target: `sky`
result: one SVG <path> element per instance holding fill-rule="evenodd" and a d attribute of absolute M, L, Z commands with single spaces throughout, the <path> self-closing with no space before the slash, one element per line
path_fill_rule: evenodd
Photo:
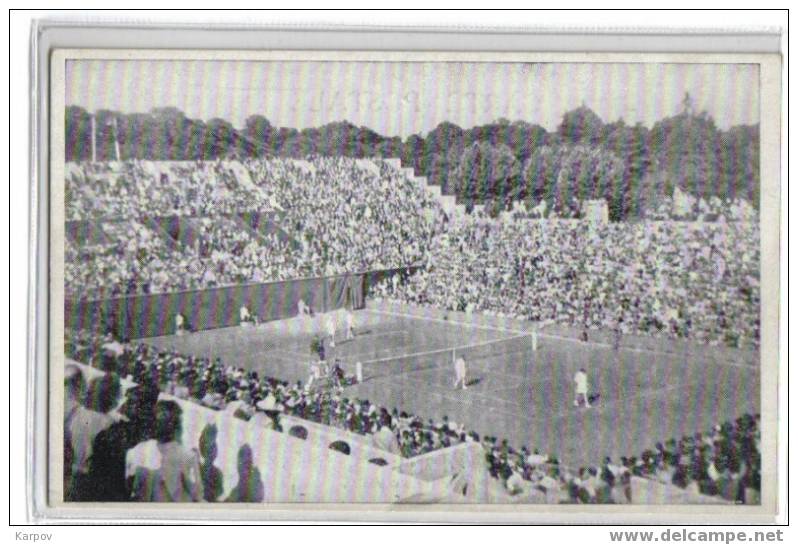
<path fill-rule="evenodd" d="M 650 128 L 657 120 L 679 113 L 685 92 L 691 95 L 696 111 L 707 110 L 720 128 L 759 122 L 759 66 L 738 64 L 561 63 L 357 62 L 79 60 L 66 62 L 66 105 L 77 105 L 92 111 L 107 109 L 128 113 L 147 112 L 156 107 L 176 106 L 189 117 L 203 119 L 224 118 L 240 129 L 249 115 L 263 114 L 273 125 L 303 129 L 343 120 L 370 128 L 386 136 L 425 134 L 445 120 L 466 128 L 500 119 L 523 120 L 554 131 L 565 112 L 585 104 L 609 124 L 621 118 L 629 125 L 641 122 Z"/>

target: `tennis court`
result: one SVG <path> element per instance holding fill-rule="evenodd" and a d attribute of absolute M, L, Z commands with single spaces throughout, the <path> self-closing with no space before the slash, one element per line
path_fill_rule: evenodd
<path fill-rule="evenodd" d="M 618 352 L 603 342 L 582 342 L 545 327 L 538 336 L 538 347 L 534 350 L 530 323 L 388 305 L 372 304 L 355 314 L 356 337 L 349 341 L 338 340 L 328 357 L 341 359 L 347 371 L 353 374 L 355 360 L 363 363 L 364 383 L 347 388 L 345 395 L 440 422 L 444 416 L 470 430 L 553 455 L 569 465 L 598 464 L 605 457 L 636 456 L 657 442 L 710 429 L 715 424 L 749 412 L 759 412 L 758 354 L 664 341 L 649 348 L 632 347 L 632 343 L 624 343 Z M 291 320 L 251 326 L 218 329 L 177 336 L 150 338 L 146 342 L 188 354 L 221 359 L 225 365 L 234 365 L 293 382 L 308 379 L 312 335 L 300 322 Z M 584 367 L 589 377 L 591 394 L 598 397 L 591 409 L 573 407 L 573 374 Z M 454 389 L 453 353 L 464 357 L 467 363 L 468 390 Z"/>

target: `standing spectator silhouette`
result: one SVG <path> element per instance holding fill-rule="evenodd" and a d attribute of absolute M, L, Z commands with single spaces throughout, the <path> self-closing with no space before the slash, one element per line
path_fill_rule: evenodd
<path fill-rule="evenodd" d="M 116 419 L 110 412 L 117 404 L 120 392 L 120 385 L 118 377 L 109 373 L 92 379 L 89 384 L 85 405 L 75 407 L 68 421 L 65 425 L 65 432 L 69 437 L 71 452 L 70 484 L 66 490 L 70 493 L 66 500 L 79 501 L 88 501 L 91 495 L 91 484 L 89 476 L 93 443 L 98 434 L 112 425 Z"/>
<path fill-rule="evenodd" d="M 213 464 L 218 454 L 217 438 L 218 430 L 216 426 L 212 424 L 208 424 L 202 431 L 199 441 L 199 451 L 202 458 L 202 462 L 200 466 L 200 474 L 203 485 L 204 495 L 205 501 L 212 502 L 217 501 L 223 492 L 223 473 Z"/>
<path fill-rule="evenodd" d="M 142 442 L 151 439 L 153 432 L 154 410 L 158 397 L 157 389 L 137 386 L 126 390 L 126 400 L 119 411 L 122 418 L 97 434 L 93 444 L 88 476 L 89 490 L 87 501 L 105 502 L 120 501 L 129 501 L 130 497 L 126 484 L 125 471 L 125 459 L 127 451 Z"/>
<path fill-rule="evenodd" d="M 63 467 L 64 497 L 67 501 L 74 499 L 75 493 L 74 487 L 73 462 L 74 456 L 72 444 L 71 422 L 75 414 L 81 406 L 86 394 L 86 383 L 84 375 L 78 366 L 69 363 L 64 370 L 64 462 Z"/>

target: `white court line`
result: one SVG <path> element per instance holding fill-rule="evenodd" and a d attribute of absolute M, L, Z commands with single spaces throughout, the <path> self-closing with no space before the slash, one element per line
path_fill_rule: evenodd
<path fill-rule="evenodd" d="M 638 395 L 627 397 L 619 397 L 612 401 L 595 405 L 589 409 L 582 408 L 575 410 L 569 406 L 566 410 L 560 412 L 553 415 L 541 415 L 533 417 L 524 415 L 526 420 L 533 422 L 544 420 L 549 421 L 559 420 L 564 418 L 569 417 L 575 413 L 584 413 L 588 414 L 594 412 L 602 414 L 606 412 L 612 412 L 619 409 L 621 404 L 649 398 L 655 398 L 673 390 L 684 389 L 684 385 L 677 385 L 651 390 L 647 390 Z"/>
<path fill-rule="evenodd" d="M 529 331 L 497 327 L 485 325 L 480 325 L 452 320 L 446 320 L 439 318 L 418 316 L 411 314 L 367 308 L 363 311 L 393 316 L 436 322 L 464 327 L 509 333 L 517 335 L 531 335 L 534 331 Z"/>
<path fill-rule="evenodd" d="M 387 336 L 407 333 L 407 330 L 393 330 L 380 333 L 362 335 L 368 338 L 379 336 Z M 299 352 L 280 346 L 275 346 L 271 351 L 278 351 L 300 357 L 304 358 L 308 357 Z M 346 354 L 346 358 L 355 358 L 362 354 L 367 354 L 368 351 L 364 352 L 358 352 Z M 378 353 L 392 350 L 392 348 L 383 348 L 374 352 Z M 353 341 L 358 337 L 356 334 L 355 339 L 345 339 L 344 341 L 349 342 Z M 405 348 L 401 344 L 398 348 Z M 340 341 L 336 346 L 336 347 L 341 345 Z"/>
<path fill-rule="evenodd" d="M 495 359 L 496 356 L 490 355 L 471 361 L 483 362 L 481 365 L 477 363 L 472 367 L 480 374 L 495 375 L 525 381 L 529 375 L 521 375 L 505 371 L 500 368 L 491 369 L 494 365 L 490 363 L 484 363 L 486 360 Z M 428 371 L 437 371 L 446 369 L 448 364 L 443 364 L 411 370 L 402 370 L 398 372 L 386 372 L 374 375 L 370 378 L 377 379 L 381 379 L 405 375 L 422 373 Z M 391 361 L 395 361 L 403 358 L 449 351 L 453 349 L 448 349 L 433 350 L 412 354 L 408 354 L 388 357 L 364 362 L 362 363 L 381 363 Z M 498 356 L 503 357 L 513 356 L 517 354 L 527 352 L 530 348 L 524 348 L 517 350 L 503 353 Z M 465 347 L 455 347 L 455 349 L 460 349 Z"/>
<path fill-rule="evenodd" d="M 403 379 L 419 385 L 426 386 L 432 391 L 431 395 L 436 395 L 452 401 L 456 401 L 465 404 L 471 404 L 468 397 L 476 396 L 474 397 L 485 398 L 495 402 L 497 401 L 504 404 L 523 409 L 525 405 L 499 399 L 485 394 L 481 394 L 473 391 L 473 387 L 469 390 L 464 390 L 446 387 L 442 385 L 435 385 L 422 380 L 407 378 Z M 484 409 L 490 410 L 504 414 L 513 417 L 518 417 L 519 413 L 508 412 L 491 406 Z M 453 398 L 452 395 L 454 391 L 463 392 L 462 397 L 457 397 Z M 401 382 L 397 382 L 393 385 L 399 386 Z"/>
<path fill-rule="evenodd" d="M 508 341 L 524 337 L 529 337 L 529 334 L 523 334 L 517 336 L 498 339 L 493 339 L 477 343 L 439 348 L 441 349 L 435 349 L 420 351 L 408 354 L 404 354 L 365 361 L 363 363 L 367 363 L 371 364 L 394 360 L 401 358 L 409 358 L 434 354 L 444 354 L 449 352 L 453 352 L 457 350 L 463 350 L 485 346 L 492 344 L 497 344 L 503 341 Z"/>
<path fill-rule="evenodd" d="M 554 382 L 554 378 L 551 378 L 532 382 L 528 382 L 523 384 L 518 384 L 513 386 L 496 388 L 484 391 L 491 393 L 496 393 L 505 391 L 518 389 L 519 387 L 524 386 L 532 387 L 538 385 Z"/>
<path fill-rule="evenodd" d="M 479 374 L 483 374 L 499 376 L 525 381 L 529 378 L 529 375 L 511 373 L 504 370 L 496 365 L 487 362 L 487 360 L 495 359 L 496 356 L 490 355 L 472 361 L 483 363 L 469 363 L 470 368 L 476 370 Z M 374 378 L 384 378 L 406 374 L 419 374 L 428 371 L 437 371 L 444 370 L 451 364 L 446 364 L 412 370 L 407 370 L 392 374 L 390 373 L 375 376 Z M 526 352 L 530 350 L 529 347 L 508 352 L 498 355 L 502 357 L 507 357 Z M 399 359 L 407 356 L 398 356 L 390 359 Z M 431 353 L 437 352 L 436 349 L 428 352 Z M 534 384 L 537 382 L 533 382 L 529 384 Z"/>
<path fill-rule="evenodd" d="M 360 357 L 371 353 L 376 354 L 385 353 L 389 354 L 397 349 L 404 349 L 412 347 L 414 343 L 410 342 L 411 343 L 402 343 L 397 346 L 390 346 L 374 350 L 359 351 L 346 354 L 345 357 L 352 360 L 357 361 Z M 399 333 L 407 334 L 408 330 L 395 330 L 379 334 L 364 334 L 363 338 L 369 338 L 373 336 L 386 336 Z M 373 362 L 382 360 L 366 360 L 361 363 Z M 353 339 L 350 340 L 353 341 L 357 339 L 358 335 Z M 389 358 L 381 358 L 384 359 L 391 359 Z"/>
<path fill-rule="evenodd" d="M 463 322 L 455 320 L 446 320 L 438 318 L 419 316 L 411 314 L 373 309 L 363 309 L 365 311 L 394 316 L 461 326 L 471 328 L 518 334 L 532 335 L 534 332 L 541 338 L 549 338 L 603 348 L 612 348 L 612 344 L 593 341 L 583 341 L 570 337 L 560 335 L 545 333 L 541 331 L 529 331 L 475 324 Z M 676 358 L 684 355 L 684 354 L 672 352 L 667 352 L 643 348 L 625 347 L 621 346 L 618 351 L 637 353 L 644 353 Z M 710 364 L 716 365 L 753 370 L 759 368 L 755 365 L 731 362 L 721 362 L 715 361 Z"/>
<path fill-rule="evenodd" d="M 385 353 L 389 353 L 398 348 L 406 348 L 412 346 L 412 344 L 402 345 L 396 347 L 390 347 L 378 349 L 374 351 L 369 350 L 361 352 L 354 352 L 341 355 L 341 359 L 346 358 L 345 364 L 352 365 L 363 355 L 367 355 Z M 297 359 L 302 360 L 309 360 L 310 356 L 287 348 L 275 347 L 266 352 L 266 354 L 281 353 L 284 355 L 278 356 L 285 361 L 292 361 Z M 387 358 L 381 358 L 387 360 L 399 358 L 403 356 L 392 356 Z M 373 361 L 380 361 L 378 360 L 370 360 Z"/>
<path fill-rule="evenodd" d="M 533 381 L 506 387 L 487 389 L 480 389 L 480 392 L 473 392 L 473 395 L 480 397 L 487 397 L 486 394 L 495 393 L 510 390 L 515 390 L 521 387 L 526 387 L 531 390 L 534 386 L 554 382 L 555 378 L 552 377 L 547 379 Z M 418 379 L 409 379 L 413 382 L 428 385 L 431 389 L 444 388 L 443 385 L 428 382 Z M 425 371 L 438 371 L 442 368 L 433 368 L 413 371 L 391 376 L 395 377 L 405 377 L 412 373 L 413 374 Z M 515 406 L 524 407 L 524 404 L 513 403 L 504 399 L 498 399 L 502 403 L 506 403 Z M 501 376 L 514 376 L 500 373 L 495 373 Z M 471 375 L 471 381 L 480 377 Z M 490 398 L 495 400 L 497 398 Z"/>
<path fill-rule="evenodd" d="M 266 353 L 273 353 L 275 352 L 289 355 L 293 358 L 298 358 L 301 360 L 310 360 L 310 354 L 302 354 L 298 352 L 289 349 L 283 348 L 279 348 L 275 347 Z"/>
<path fill-rule="evenodd" d="M 265 367 L 268 368 L 268 358 L 270 357 L 275 359 L 282 363 L 292 364 L 295 366 L 301 366 L 302 364 L 300 361 L 298 364 L 296 357 L 292 356 L 288 356 L 284 354 L 279 354 L 280 350 L 275 349 L 271 351 L 266 353 L 263 357 L 267 360 L 264 364 Z M 276 378 L 281 378 L 279 377 L 273 377 Z"/>
<path fill-rule="evenodd" d="M 621 346 L 617 351 L 658 355 L 668 357 L 677 358 L 691 354 L 683 352 L 667 352 L 644 348 L 628 347 Z M 608 349 L 612 348 L 612 344 L 593 341 L 583 341 L 569 337 L 560 335 L 541 333 L 540 337 L 560 340 L 587 345 Z M 730 361 L 718 362 L 720 361 L 713 361 L 709 364 L 715 365 L 753 370 L 759 368 L 755 365 L 747 364 Z"/>
<path fill-rule="evenodd" d="M 405 334 L 409 332 L 404 329 L 401 330 L 391 330 L 383 332 L 373 333 L 366 333 L 362 334 L 362 336 L 370 338 L 372 337 L 389 336 L 400 334 Z M 355 337 L 361 336 L 361 335 L 356 334 Z"/>
<path fill-rule="evenodd" d="M 401 344 L 397 346 L 391 346 L 382 348 L 375 350 L 369 350 L 349 353 L 340 356 L 344 357 L 348 360 L 353 360 L 350 362 L 346 362 L 353 364 L 360 359 L 361 356 L 368 355 L 377 355 L 383 353 L 389 354 L 393 352 L 397 349 L 403 349 L 413 347 L 413 343 Z M 361 363 L 366 363 L 370 361 L 381 361 L 381 360 L 398 358 L 403 357 L 400 355 L 398 356 L 391 356 L 387 358 L 383 358 L 380 360 L 365 360 Z"/>
<path fill-rule="evenodd" d="M 628 397 L 623 396 L 611 401 L 604 403 L 600 402 L 589 409 L 574 409 L 568 405 L 566 409 L 553 415 L 547 414 L 532 415 L 524 413 L 520 415 L 524 420 L 531 422 L 548 421 L 555 421 L 574 416 L 576 414 L 595 412 L 600 414 L 609 413 L 622 409 L 624 405 L 643 399 L 656 398 L 675 390 L 685 389 L 683 385 L 675 385 L 651 390 L 646 390 L 637 395 Z"/>
<path fill-rule="evenodd" d="M 532 415 L 527 412 L 527 405 L 515 403 L 470 391 L 464 393 L 462 398 L 452 398 L 444 386 L 432 385 L 427 382 L 411 379 L 407 379 L 411 382 L 428 387 L 437 395 L 446 399 L 463 403 L 468 403 L 467 396 L 474 396 L 500 402 L 521 409 L 518 413 L 509 412 L 491 405 L 483 408 L 485 411 L 498 413 L 515 418 L 520 418 L 531 423 L 542 421 L 550 422 L 570 417 L 577 414 L 595 412 L 602 413 L 615 411 L 623 404 L 641 399 L 654 398 L 676 389 L 683 389 L 683 385 L 675 385 L 653 390 L 647 390 L 638 395 L 630 397 L 620 397 L 613 401 L 597 405 L 590 409 L 573 409 L 568 404 L 566 409 L 552 415 L 548 413 L 544 414 Z"/>
<path fill-rule="evenodd" d="M 516 385 L 511 387 L 486 390 L 482 390 L 475 392 L 473 390 L 475 386 L 469 387 L 469 392 L 464 396 L 472 395 L 478 397 L 485 398 L 515 407 L 524 408 L 528 405 L 524 403 L 514 403 L 505 399 L 501 399 L 488 395 L 492 393 L 512 389 L 517 389 L 520 385 Z M 427 386 L 432 390 L 438 393 L 445 392 L 450 388 L 440 384 L 435 384 L 421 380 L 415 379 L 408 379 L 412 382 Z M 546 383 L 553 382 L 553 378 L 549 379 L 526 383 L 527 387 Z M 512 416 L 516 415 L 513 413 L 504 413 Z M 403 377 L 404 375 L 398 375 Z"/>

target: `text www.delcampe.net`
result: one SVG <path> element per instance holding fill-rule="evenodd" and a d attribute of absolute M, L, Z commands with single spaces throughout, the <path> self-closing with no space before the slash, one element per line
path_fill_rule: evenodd
<path fill-rule="evenodd" d="M 722 531 L 690 530 L 686 529 L 676 530 L 668 529 L 660 532 L 652 531 L 609 531 L 609 537 L 611 542 L 712 542 L 729 544 L 735 542 L 780 542 L 784 540 L 782 530 L 747 532 L 743 531 Z"/>

